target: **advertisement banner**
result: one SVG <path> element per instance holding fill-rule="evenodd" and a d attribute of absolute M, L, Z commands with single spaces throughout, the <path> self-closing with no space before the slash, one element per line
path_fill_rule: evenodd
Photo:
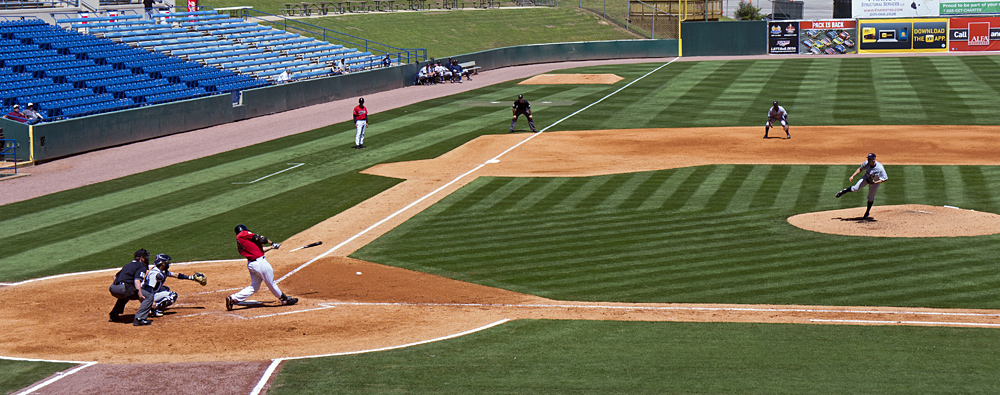
<path fill-rule="evenodd" d="M 798 53 L 799 41 L 799 22 L 791 21 L 782 21 L 778 22 L 768 22 L 768 54 L 794 54 Z"/>
<path fill-rule="evenodd" d="M 858 20 L 858 30 L 860 34 L 859 53 L 875 52 L 943 52 L 948 50 L 948 19 L 889 19 L 885 20 Z"/>
<path fill-rule="evenodd" d="M 985 18 L 954 18 L 949 21 L 949 51 L 996 51 L 1000 50 L 1000 18 L 996 17 L 989 17 Z"/>
<path fill-rule="evenodd" d="M 804 21 L 773 21 L 768 23 L 769 37 L 769 54 L 814 54 L 833 55 L 857 53 L 857 35 L 856 22 L 852 20 L 842 20 Z"/>
<path fill-rule="evenodd" d="M 856 21 L 850 20 L 829 20 L 827 21 L 801 21 L 799 25 L 801 30 L 800 45 L 800 54 L 820 54 L 833 55 L 858 53 Z"/>
<path fill-rule="evenodd" d="M 954 0 L 852 0 L 852 17 L 856 19 L 871 18 L 899 18 L 922 17 L 933 17 L 945 15 L 962 15 L 993 14 L 1000 13 L 1000 0 L 978 1 Z"/>

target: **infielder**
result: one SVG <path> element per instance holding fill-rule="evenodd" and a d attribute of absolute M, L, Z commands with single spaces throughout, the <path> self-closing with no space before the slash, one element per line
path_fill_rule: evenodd
<path fill-rule="evenodd" d="M 790 139 L 789 127 L 787 120 L 787 113 L 783 107 L 779 106 L 778 101 L 774 101 L 772 106 L 768 112 L 768 119 L 765 125 L 765 134 L 764 138 L 767 139 L 769 130 L 772 126 L 774 122 L 779 122 L 786 133 L 786 138 Z"/>
<path fill-rule="evenodd" d="M 192 280 L 197 282 L 204 286 L 207 281 L 207 277 L 201 273 L 196 273 L 192 276 L 188 276 L 183 274 L 170 272 L 169 268 L 172 260 L 170 256 L 160 253 L 154 259 L 154 267 L 149 270 L 143 283 L 142 291 L 144 295 L 145 299 L 140 307 L 140 311 L 137 316 L 143 313 L 148 313 L 148 316 L 157 317 L 163 317 L 162 311 L 177 302 L 178 294 L 165 285 L 166 278 L 173 277 L 183 280 Z"/>
<path fill-rule="evenodd" d="M 248 262 L 247 266 L 251 277 L 251 285 L 226 298 L 226 310 L 232 310 L 234 305 L 242 302 L 259 290 L 262 280 L 274 295 L 278 297 L 282 305 L 293 305 L 298 302 L 298 298 L 289 298 L 280 290 L 274 280 L 273 268 L 265 258 L 264 253 L 272 249 L 278 249 L 281 244 L 272 242 L 264 236 L 250 232 L 245 225 L 241 224 L 235 227 L 238 251 L 241 255 L 247 258 Z M 263 247 L 264 244 L 271 244 L 271 246 Z"/>
<path fill-rule="evenodd" d="M 854 177 L 863 172 L 864 176 L 854 185 L 838 192 L 835 196 L 837 198 L 841 197 L 845 193 L 857 191 L 868 184 L 868 196 L 867 209 L 863 218 L 870 218 L 870 212 L 880 183 L 887 181 L 888 177 L 883 165 L 875 160 L 876 156 L 874 153 L 869 153 L 865 162 L 849 177 L 849 181 L 852 181 Z"/>
<path fill-rule="evenodd" d="M 533 122 L 532 112 L 528 101 L 524 100 L 522 95 L 518 95 L 518 99 L 514 101 L 512 108 L 513 117 L 510 129 L 510 133 L 513 133 L 518 118 L 521 114 L 525 115 L 528 120 L 532 132 L 538 133 Z"/>
<path fill-rule="evenodd" d="M 363 145 L 367 124 L 367 117 L 368 113 L 367 109 L 364 105 L 364 99 L 359 97 L 359 105 L 354 108 L 353 113 L 353 118 L 356 126 L 355 149 L 360 149 L 367 148 Z"/>

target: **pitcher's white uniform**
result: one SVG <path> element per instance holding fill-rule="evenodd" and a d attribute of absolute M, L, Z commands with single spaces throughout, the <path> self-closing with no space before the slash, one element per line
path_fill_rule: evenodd
<path fill-rule="evenodd" d="M 875 165 L 871 166 L 867 160 L 860 166 L 861 172 L 866 176 L 862 176 L 856 184 L 850 187 L 850 192 L 856 192 L 866 185 L 868 185 L 868 201 L 874 201 L 875 196 L 879 187 L 880 183 L 869 184 L 868 180 L 883 181 L 888 179 L 887 174 L 881 162 L 873 161 Z"/>

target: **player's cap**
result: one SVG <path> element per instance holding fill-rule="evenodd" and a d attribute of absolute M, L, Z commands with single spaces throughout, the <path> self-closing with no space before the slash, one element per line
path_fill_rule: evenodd
<path fill-rule="evenodd" d="M 773 104 L 774 106 L 778 106 L 778 101 L 774 101 Z"/>
<path fill-rule="evenodd" d="M 876 158 L 876 154 L 872 153 L 869 153 L 867 156 L 868 159 L 874 159 Z"/>
<path fill-rule="evenodd" d="M 148 259 L 149 254 L 147 250 L 143 249 L 138 249 L 134 254 L 134 258 L 137 259 L 141 257 L 147 257 Z"/>
<path fill-rule="evenodd" d="M 522 97 L 524 96 L 519 94 L 518 97 L 520 99 L 524 98 Z"/>

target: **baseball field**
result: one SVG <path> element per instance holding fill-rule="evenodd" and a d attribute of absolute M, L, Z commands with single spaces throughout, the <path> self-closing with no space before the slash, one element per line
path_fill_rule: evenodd
<path fill-rule="evenodd" d="M 618 82 L 520 84 L 524 78 L 384 111 L 369 97 L 372 114 L 365 150 L 353 150 L 353 124 L 345 122 L 150 171 L 0 206 L 0 328 L 0 357 L 66 362 L 1 361 L 0 388 L 11 393 L 64 369 L 88 366 L 36 392 L 89 388 L 107 392 L 109 371 L 139 375 L 151 368 L 183 378 L 204 370 L 186 390 L 164 382 L 150 385 L 167 392 L 270 393 L 870 393 L 996 392 L 994 344 L 1000 339 L 1000 281 L 995 263 L 1000 249 L 1000 111 L 1000 56 L 846 57 L 675 61 L 585 67 L 552 73 L 618 76 Z M 206 272 L 209 285 L 171 280 L 180 302 L 148 328 L 107 322 L 109 277 L 140 247 L 174 256 L 178 272 Z M 247 284 L 245 261 L 236 260 L 232 229 L 238 222 L 292 248 L 323 240 L 323 246 L 268 253 L 284 292 L 302 299 L 297 306 L 274 307 L 266 290 L 253 296 L 268 304 L 225 312 L 222 298 Z M 865 192 L 833 198 L 869 152 L 877 152 L 891 179 L 878 190 L 872 221 L 861 221 Z M 761 139 L 767 109 L 775 99 L 789 111 L 792 139 Z M 540 134 L 531 134 L 523 117 L 510 135 L 510 103 L 521 93 L 531 102 Z M 840 233 L 804 229 L 788 219 L 800 215 Z M 944 236 L 927 237 L 910 231 L 948 227 Z"/>

